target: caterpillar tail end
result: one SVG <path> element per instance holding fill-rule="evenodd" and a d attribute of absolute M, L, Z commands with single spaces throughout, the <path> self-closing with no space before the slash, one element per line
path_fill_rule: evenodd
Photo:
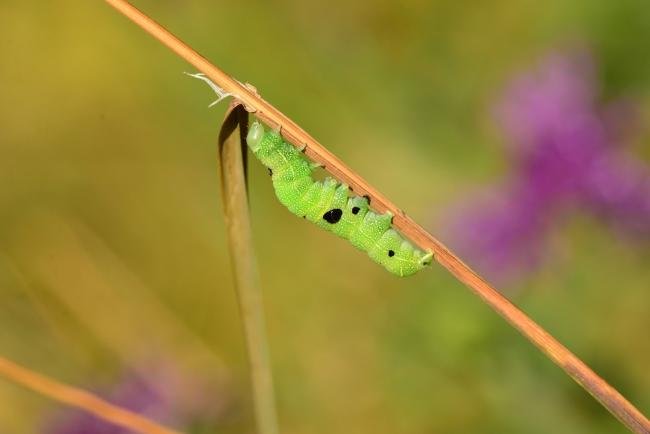
<path fill-rule="evenodd" d="M 427 252 L 422 258 L 420 261 L 421 266 L 425 267 L 430 265 L 432 263 L 433 257 L 434 256 L 432 252 Z"/>

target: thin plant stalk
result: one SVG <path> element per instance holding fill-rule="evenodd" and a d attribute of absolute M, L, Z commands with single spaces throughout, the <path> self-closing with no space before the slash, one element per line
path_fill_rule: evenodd
<path fill-rule="evenodd" d="M 285 115 L 259 96 L 255 89 L 240 82 L 227 74 L 152 19 L 124 0 L 104 0 L 113 7 L 200 71 L 222 89 L 243 103 L 247 110 L 269 125 L 280 128 L 285 139 L 297 147 L 304 148 L 307 156 L 323 165 L 324 169 L 340 181 L 349 185 L 356 195 L 366 195 L 370 197 L 373 208 L 380 213 L 389 211 L 394 215 L 393 224 L 396 228 L 422 248 L 433 252 L 436 260 L 453 275 L 470 289 L 588 392 L 629 429 L 637 434 L 650 434 L 650 422 L 639 410 L 574 354 L 482 278 L 444 245 L 414 221 L 404 212 Z"/>
<path fill-rule="evenodd" d="M 66 385 L 40 374 L 36 373 L 5 358 L 0 356 L 0 376 L 57 401 L 87 412 L 104 421 L 140 434 L 181 434 L 180 432 L 167 428 L 142 416 L 112 404 L 86 391 Z"/>
<path fill-rule="evenodd" d="M 228 109 L 219 136 L 219 159 L 221 171 L 221 184 L 226 228 L 231 259 L 250 366 L 254 408 L 259 434 L 274 434 L 278 432 L 271 370 L 265 328 L 264 313 L 259 275 L 254 252 L 247 195 L 246 172 L 247 150 L 245 139 L 248 123 L 248 113 L 241 104 L 233 103 Z"/>

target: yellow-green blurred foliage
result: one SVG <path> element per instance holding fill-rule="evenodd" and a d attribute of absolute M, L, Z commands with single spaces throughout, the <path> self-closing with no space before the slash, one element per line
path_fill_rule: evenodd
<path fill-rule="evenodd" d="M 0 354 L 66 382 L 88 387 L 109 382 L 125 365 L 151 353 L 209 377 L 226 379 L 222 392 L 232 404 L 214 432 L 240 433 L 253 431 L 247 368 L 221 213 L 215 144 L 225 104 L 207 110 L 212 94 L 206 86 L 181 74 L 191 68 L 101 1 L 33 2 L 2 0 L 0 10 Z M 432 229 L 446 208 L 475 186 L 499 178 L 507 168 L 498 133 L 489 116 L 490 104 L 513 73 L 553 49 L 578 41 L 590 45 L 603 65 L 605 94 L 630 93 L 647 109 L 650 96 L 650 9 L 644 0 L 514 1 L 321 1 L 239 2 L 139 0 L 138 5 L 237 79 L 253 83 L 264 97 L 286 113 L 417 220 Z M 275 199 L 265 169 L 251 160 L 250 186 L 255 243 L 263 284 L 282 433 L 610 433 L 626 431 L 591 398 L 439 266 L 410 279 L 394 278 L 346 243 L 290 215 Z M 650 410 L 650 283 L 649 249 L 626 245 L 586 215 L 571 221 L 557 242 L 559 257 L 511 292 L 516 302 L 644 410 Z M 42 419 L 59 405 L 0 379 L 0 433 L 34 433 Z M 637 151 L 648 156 L 647 139 Z"/>

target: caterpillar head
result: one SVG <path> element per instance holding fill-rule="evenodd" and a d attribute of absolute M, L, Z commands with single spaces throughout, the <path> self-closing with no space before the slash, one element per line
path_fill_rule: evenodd
<path fill-rule="evenodd" d="M 247 144 L 253 152 L 256 152 L 259 148 L 262 140 L 264 136 L 265 132 L 264 126 L 258 121 L 254 121 L 250 127 L 246 139 Z"/>

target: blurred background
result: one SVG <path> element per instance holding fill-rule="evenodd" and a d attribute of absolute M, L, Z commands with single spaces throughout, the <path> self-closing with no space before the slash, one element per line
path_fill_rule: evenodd
<path fill-rule="evenodd" d="M 650 409 L 650 179 L 647 168 L 650 161 L 650 9 L 643 0 L 512 1 L 325 1 L 235 2 L 138 0 L 134 3 L 240 81 L 253 83 L 260 93 L 462 256 L 647 414 Z M 4 0 L 0 4 L 0 330 L 0 354 L 54 378 L 94 391 L 109 399 L 190 433 L 252 433 L 254 429 L 245 350 L 226 246 L 216 159 L 216 139 L 226 103 L 207 109 L 214 96 L 206 85 L 181 75 L 189 66 L 101 1 L 28 2 Z M 408 279 L 394 278 L 346 243 L 294 217 L 276 201 L 265 169 L 252 159 L 250 179 L 253 228 L 261 277 L 282 433 L 624 433 L 624 427 L 478 299 L 439 266 Z M 121 432 L 0 379 L 0 433 L 96 434 Z"/>

